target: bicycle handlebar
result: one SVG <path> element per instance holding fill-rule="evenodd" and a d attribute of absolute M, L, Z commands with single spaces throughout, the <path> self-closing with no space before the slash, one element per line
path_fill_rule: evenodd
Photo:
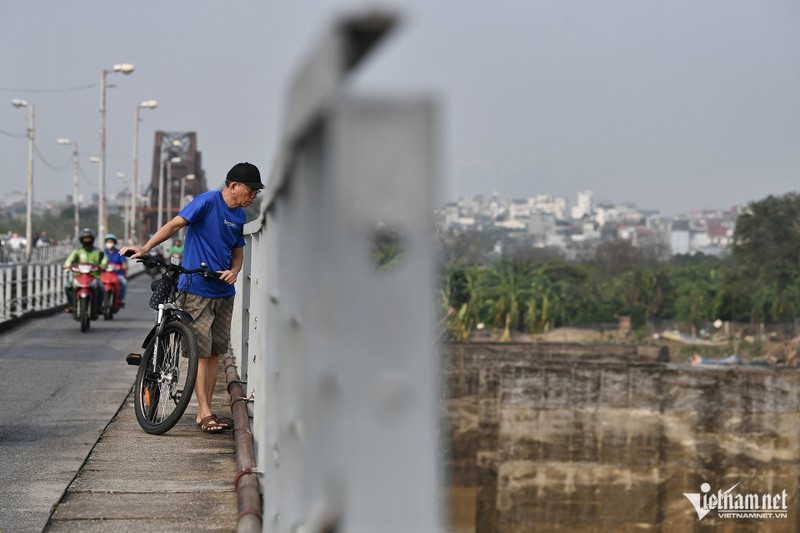
<path fill-rule="evenodd" d="M 209 269 L 207 264 L 201 263 L 201 268 L 191 269 L 186 269 L 184 266 L 168 263 L 159 255 L 150 255 L 148 254 L 136 260 L 142 263 L 148 268 L 159 267 L 186 275 L 201 274 L 206 278 L 210 277 L 218 279 L 221 277 L 221 273 Z M 135 253 L 129 250 L 125 255 L 129 257 Z"/>

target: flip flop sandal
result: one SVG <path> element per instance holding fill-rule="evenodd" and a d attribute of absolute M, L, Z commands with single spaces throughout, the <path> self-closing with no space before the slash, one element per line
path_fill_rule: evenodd
<path fill-rule="evenodd" d="M 232 426 L 233 422 L 231 419 L 227 419 L 218 417 L 216 414 L 212 414 L 212 415 L 217 423 L 217 425 L 221 427 L 225 430 L 229 429 Z"/>
<path fill-rule="evenodd" d="M 197 424 L 201 431 L 207 433 L 221 433 L 224 429 L 219 423 L 214 415 L 209 415 L 201 420 Z"/>

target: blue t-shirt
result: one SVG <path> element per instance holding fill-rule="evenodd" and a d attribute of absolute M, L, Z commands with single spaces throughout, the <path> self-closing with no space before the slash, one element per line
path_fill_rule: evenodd
<path fill-rule="evenodd" d="M 115 248 L 113 252 L 107 249 L 104 250 L 104 251 L 109 263 L 113 263 L 119 265 L 120 269 L 114 272 L 119 276 L 124 276 L 125 272 L 122 268 L 122 264 L 127 263 L 127 258 L 121 255 L 118 249 Z"/>
<path fill-rule="evenodd" d="M 204 261 L 212 271 L 230 270 L 232 250 L 244 246 L 243 227 L 246 220 L 246 214 L 242 208 L 231 208 L 227 206 L 220 190 L 212 190 L 198 196 L 177 215 L 189 222 L 186 232 L 182 266 L 188 269 L 199 268 Z M 203 297 L 212 298 L 231 296 L 235 294 L 235 287 L 216 279 L 205 280 L 201 275 L 186 276 L 182 275 L 179 284 L 180 289 Z"/>

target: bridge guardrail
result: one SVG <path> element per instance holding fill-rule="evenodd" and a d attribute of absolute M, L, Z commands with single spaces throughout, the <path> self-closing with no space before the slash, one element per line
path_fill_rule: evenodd
<path fill-rule="evenodd" d="M 64 270 L 63 265 L 67 255 L 65 252 L 62 257 L 46 262 L 0 264 L 0 323 L 27 315 L 32 313 L 49 310 L 66 304 L 67 300 L 64 288 L 72 280 L 73 274 Z M 128 277 L 132 277 L 144 271 L 144 267 L 139 263 L 129 261 Z M 45 258 L 50 254 L 40 254 Z"/>
<path fill-rule="evenodd" d="M 71 277 L 71 273 L 64 271 L 62 262 L 56 263 L 33 263 L 6 265 L 0 265 L 0 315 L 0 322 L 20 317 L 27 314 L 54 308 L 66 304 L 66 296 L 64 290 L 65 285 Z"/>

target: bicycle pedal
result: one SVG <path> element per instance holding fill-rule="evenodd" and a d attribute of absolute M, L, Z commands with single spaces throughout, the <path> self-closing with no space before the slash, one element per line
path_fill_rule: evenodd
<path fill-rule="evenodd" d="M 140 363 L 142 358 L 141 354 L 135 353 L 129 353 L 126 357 L 126 361 L 128 365 L 138 366 Z"/>

